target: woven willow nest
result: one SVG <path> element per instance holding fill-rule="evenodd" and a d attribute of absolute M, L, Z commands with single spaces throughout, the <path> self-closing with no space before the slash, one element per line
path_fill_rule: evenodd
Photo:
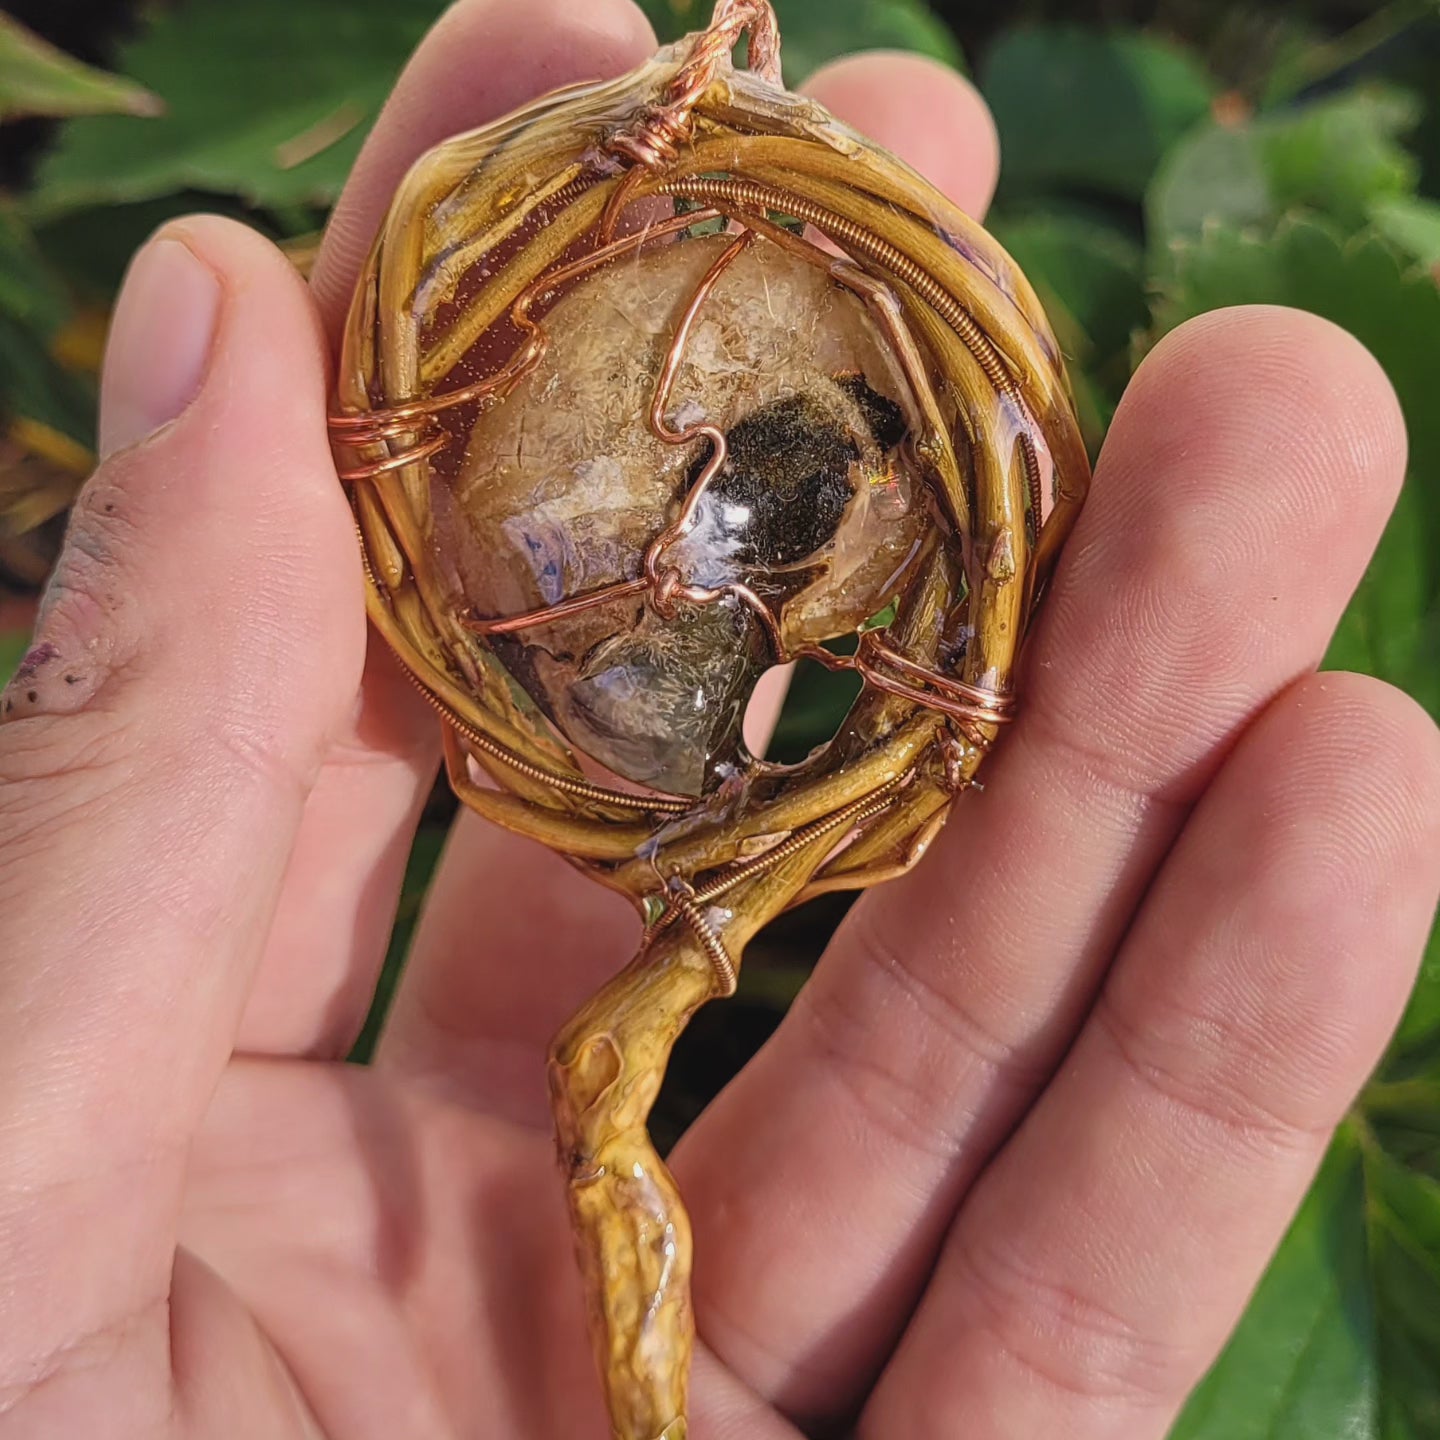
<path fill-rule="evenodd" d="M 777 912 L 819 892 L 873 885 L 915 864 L 1014 707 L 1012 676 L 1028 621 L 1090 477 L 1057 347 L 1032 289 L 1000 246 L 925 181 L 811 103 L 779 88 L 773 15 L 758 0 L 722 0 L 714 24 L 618 82 L 569 89 L 426 154 L 400 187 L 357 288 L 345 337 L 332 435 L 366 551 L 370 619 L 443 719 L 450 778 L 462 801 L 493 821 L 549 845 L 639 906 L 647 925 L 643 950 L 559 1035 L 551 1059 L 552 1094 L 601 1369 L 617 1435 L 634 1440 L 682 1436 L 691 1333 L 685 1212 L 644 1128 L 674 1039 L 699 1003 L 732 990 L 746 941 Z M 741 722 L 754 684 L 767 667 L 803 657 L 859 673 L 864 687 L 836 736 L 795 767 L 766 764 L 745 749 Z M 729 50 L 751 28 L 751 70 L 733 69 Z"/>

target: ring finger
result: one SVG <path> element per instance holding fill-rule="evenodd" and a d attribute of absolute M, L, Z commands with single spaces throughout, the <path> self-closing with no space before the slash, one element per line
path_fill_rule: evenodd
<path fill-rule="evenodd" d="M 696 1312 L 706 1340 L 756 1387 L 798 1417 L 822 1417 L 853 1403 L 910 1313 L 960 1199 L 1063 1054 L 1152 876 L 1191 807 L 1242 729 L 1280 689 L 1316 663 L 1377 539 L 1403 470 L 1404 434 L 1393 394 L 1374 360 L 1341 330 L 1298 312 L 1256 308 L 1206 316 L 1166 339 L 1141 367 L 1114 421 L 1092 492 L 1028 652 L 1022 715 L 986 770 L 984 792 L 968 794 L 920 869 L 860 902 L 775 1038 L 684 1139 L 675 1162 L 696 1228 Z"/>

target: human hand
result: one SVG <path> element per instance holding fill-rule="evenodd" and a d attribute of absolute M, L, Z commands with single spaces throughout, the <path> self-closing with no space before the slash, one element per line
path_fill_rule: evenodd
<path fill-rule="evenodd" d="M 549 1130 L 543 1050 L 562 1019 L 633 951 L 637 923 L 624 905 L 555 858 L 461 816 L 373 1069 L 343 1066 L 381 961 L 409 838 L 437 761 L 434 719 L 378 647 L 367 661 L 356 543 L 326 441 L 326 355 L 375 224 L 408 162 L 425 146 L 553 86 L 634 65 L 654 42 L 629 0 L 465 0 L 412 61 L 341 202 L 309 293 L 274 248 L 229 222 L 200 218 L 163 231 L 136 263 L 119 306 L 104 381 L 101 467 L 83 495 L 30 659 L 0 705 L 0 1438 L 603 1436 Z M 1158 1437 L 1235 1320 L 1344 1109 L 1383 1045 L 1407 992 L 1440 881 L 1440 742 L 1417 707 L 1374 680 L 1310 674 L 1378 535 L 1403 470 L 1403 430 L 1389 385 L 1357 343 L 1310 316 L 1256 308 L 1208 316 L 1171 336 L 1145 361 L 1116 417 L 1088 504 L 1030 643 L 1019 718 L 919 870 L 860 901 L 775 1039 L 686 1136 L 673 1159 L 697 1232 L 696 1440 L 781 1440 L 858 1417 L 858 1435 Z M 866 56 L 817 75 L 814 94 L 980 212 L 994 183 L 994 132 L 967 85 L 921 60 Z"/>

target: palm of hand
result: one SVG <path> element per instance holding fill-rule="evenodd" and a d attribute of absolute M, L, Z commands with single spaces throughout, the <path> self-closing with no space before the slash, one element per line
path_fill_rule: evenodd
<path fill-rule="evenodd" d="M 309 1436 L 309 1416 L 323 1416 L 323 1433 L 348 1440 L 397 1435 L 510 1434 L 530 1436 L 604 1434 L 605 1425 L 584 1330 L 567 1221 L 548 1136 L 393 1076 L 314 1062 L 260 1061 L 233 1065 L 204 1144 L 181 1238 L 232 1281 L 222 1292 L 206 1277 L 188 1314 L 196 1347 L 207 1349 L 206 1331 L 219 1337 L 211 1355 L 229 1396 L 248 1396 L 254 1418 L 213 1433 Z M 242 1306 L 268 1339 L 261 1349 L 226 1340 Z M 277 1377 L 270 1346 L 282 1358 L 302 1401 Z"/>
<path fill-rule="evenodd" d="M 137 268 L 117 317 L 101 420 L 111 454 L 83 497 L 39 641 L 0 727 L 0 1109 L 1 1233 L 0 1436 L 587 1436 L 604 1434 L 545 1111 L 543 1047 L 566 1014 L 631 952 L 634 918 L 559 862 L 463 819 L 452 838 L 374 1069 L 340 1065 L 373 985 L 412 828 L 437 760 L 432 721 L 382 653 L 365 670 L 353 537 L 325 445 L 323 323 L 333 334 L 378 213 L 419 148 L 553 85 L 634 64 L 651 40 L 628 0 L 588 8 L 465 0 L 413 61 L 341 204 L 309 297 L 274 250 L 224 221 L 187 221 L 173 234 L 226 291 L 205 379 L 183 416 L 140 445 L 146 367 L 122 364 L 125 328 L 168 311 Z M 1206 317 L 1156 348 L 1115 419 L 1090 502 L 1031 644 L 1022 716 L 920 870 L 860 903 L 774 1040 L 693 1128 L 674 1159 L 697 1232 L 696 1436 L 781 1438 L 856 1418 L 859 1433 L 1159 1437 L 1237 1316 L 1337 1121 L 1397 1017 L 1434 903 L 1440 757 L 1432 727 L 1401 695 L 1355 677 L 1308 677 L 1374 543 L 1403 467 L 1403 433 L 1384 377 L 1354 341 L 1306 316 L 1260 309 Z M 817 76 L 814 93 L 979 211 L 994 181 L 993 138 L 974 92 L 925 62 L 870 56 Z M 474 55 L 521 56 L 477 96 Z"/>

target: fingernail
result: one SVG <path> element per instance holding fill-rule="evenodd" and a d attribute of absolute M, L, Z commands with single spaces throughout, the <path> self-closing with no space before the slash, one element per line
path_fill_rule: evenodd
<path fill-rule="evenodd" d="M 106 346 L 100 401 L 99 450 L 102 457 L 137 443 L 179 416 L 198 392 L 203 381 L 217 325 L 222 293 L 218 276 L 179 239 L 163 235 L 149 242 L 133 261 L 115 309 Z"/>

